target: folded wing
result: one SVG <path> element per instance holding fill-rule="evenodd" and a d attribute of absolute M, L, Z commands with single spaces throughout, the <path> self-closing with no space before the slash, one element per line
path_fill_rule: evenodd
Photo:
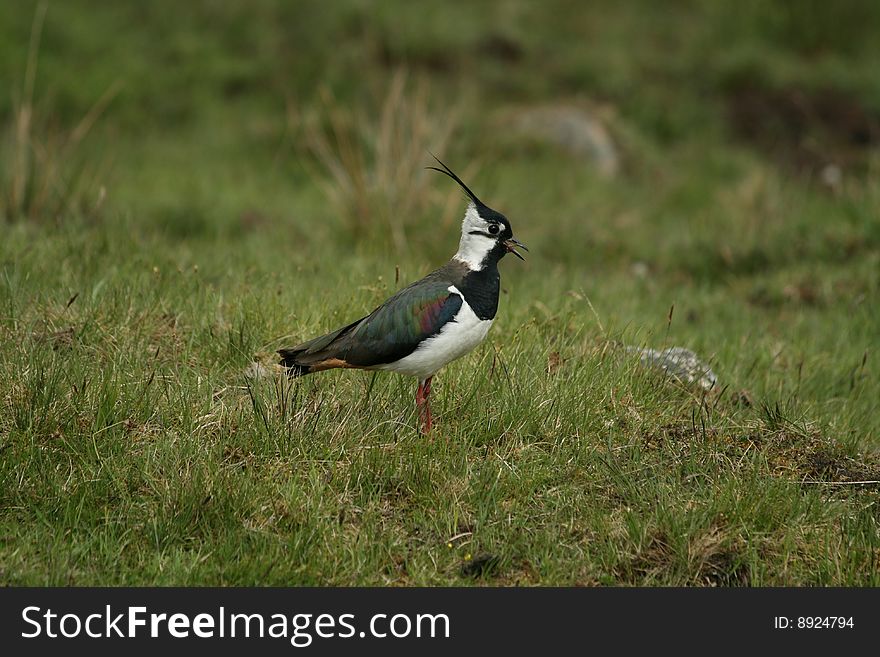
<path fill-rule="evenodd" d="M 338 367 L 367 368 L 394 362 L 412 354 L 422 341 L 438 333 L 446 323 L 453 320 L 463 304 L 461 296 L 450 291 L 451 283 L 439 271 L 398 292 L 369 315 L 342 328 L 291 348 L 280 350 L 282 364 L 290 368 L 294 375 Z"/>

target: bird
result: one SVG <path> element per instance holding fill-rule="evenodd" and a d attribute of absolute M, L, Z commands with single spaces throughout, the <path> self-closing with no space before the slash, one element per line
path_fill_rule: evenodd
<path fill-rule="evenodd" d="M 415 401 L 423 435 L 432 432 L 433 422 L 429 400 L 433 376 L 446 365 L 470 352 L 485 339 L 497 313 L 500 288 L 499 261 L 509 252 L 524 261 L 524 256 L 516 249 L 529 250 L 514 237 L 509 220 L 503 214 L 485 205 L 448 166 L 434 156 L 441 168 L 431 166 L 425 167 L 450 177 L 459 185 L 467 197 L 458 250 L 446 264 L 397 292 L 369 314 L 340 328 L 292 347 L 279 349 L 280 363 L 291 378 L 339 368 L 394 372 L 418 379 Z"/>

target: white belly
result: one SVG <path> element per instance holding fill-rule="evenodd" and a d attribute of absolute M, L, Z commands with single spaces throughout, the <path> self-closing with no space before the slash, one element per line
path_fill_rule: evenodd
<path fill-rule="evenodd" d="M 493 320 L 480 320 L 464 301 L 455 319 L 444 326 L 439 333 L 423 342 L 413 353 L 394 363 L 379 366 L 375 369 L 392 371 L 422 379 L 430 377 L 447 364 L 471 351 L 485 339 Z M 460 295 L 460 293 L 454 286 L 450 286 L 449 290 Z"/>

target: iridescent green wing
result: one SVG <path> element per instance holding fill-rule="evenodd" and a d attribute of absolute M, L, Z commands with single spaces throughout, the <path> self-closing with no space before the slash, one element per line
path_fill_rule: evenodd
<path fill-rule="evenodd" d="M 339 355 L 349 364 L 364 367 L 394 362 L 412 353 L 423 340 L 437 334 L 445 324 L 453 319 L 462 306 L 462 297 L 449 290 L 451 282 L 439 276 L 430 276 L 399 292 L 356 325 L 352 330 L 338 340 Z"/>

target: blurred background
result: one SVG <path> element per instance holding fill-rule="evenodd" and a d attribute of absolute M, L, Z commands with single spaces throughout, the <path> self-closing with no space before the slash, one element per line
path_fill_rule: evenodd
<path fill-rule="evenodd" d="M 822 207 L 843 203 L 876 172 L 880 78 L 877 74 L 880 10 L 874 2 L 701 1 L 596 3 L 546 2 L 445 3 L 375 2 L 92 2 L 11 3 L 0 8 L 0 70 L 6 91 L 0 99 L 4 127 L 4 213 L 11 218 L 93 207 L 103 186 L 101 206 L 131 213 L 141 222 L 183 237 L 243 233 L 254 230 L 311 231 L 310 224 L 334 223 L 339 240 L 379 227 L 370 238 L 431 249 L 440 201 L 446 225 L 461 210 L 445 192 L 449 186 L 422 171 L 434 151 L 512 215 L 516 226 L 554 244 L 556 260 L 628 258 L 656 266 L 657 241 L 675 244 L 675 266 L 703 276 L 755 266 L 773 248 L 852 249 L 852 244 L 813 245 L 819 236 L 802 235 L 803 218 L 781 218 L 762 204 L 769 187 L 792 184 Z M 565 239 L 551 239 L 564 225 Z"/>

